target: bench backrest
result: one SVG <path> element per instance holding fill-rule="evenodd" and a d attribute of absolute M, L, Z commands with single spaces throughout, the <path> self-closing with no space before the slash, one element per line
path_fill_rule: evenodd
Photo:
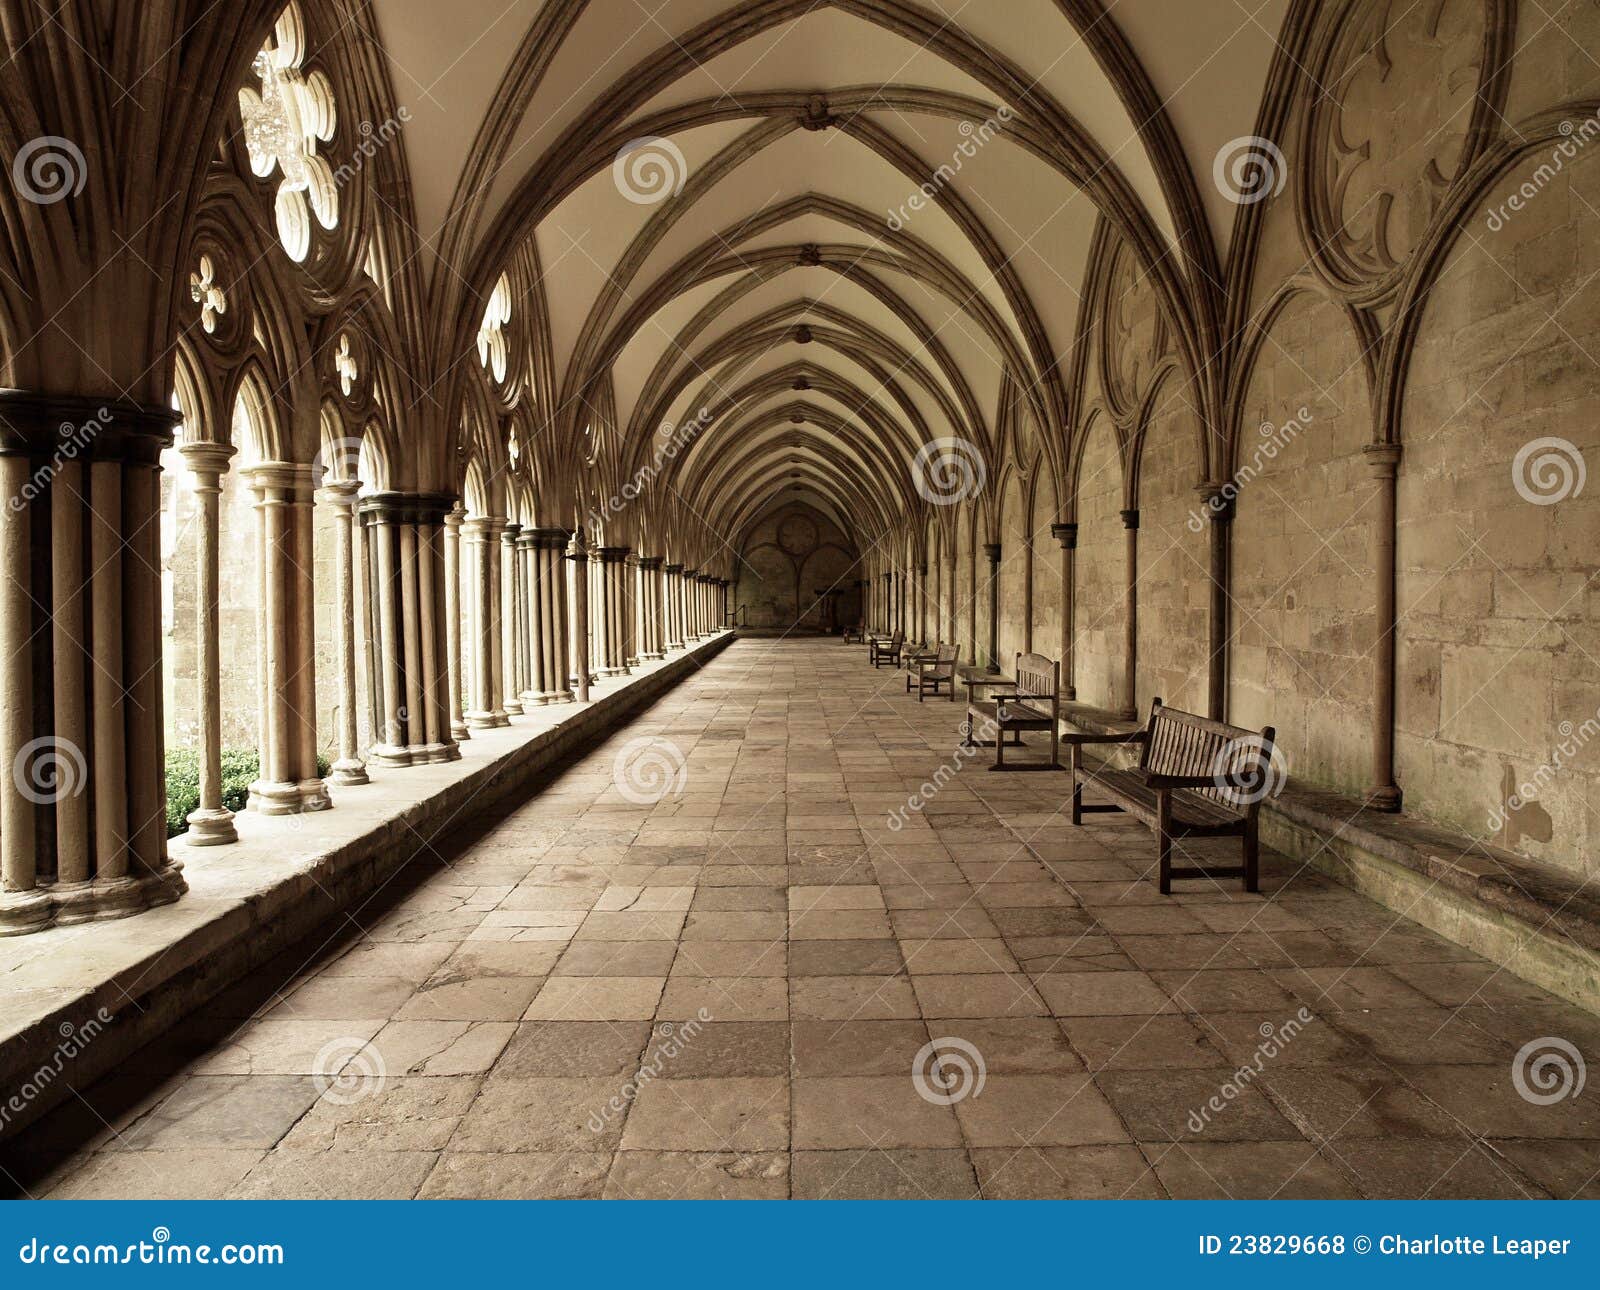
<path fill-rule="evenodd" d="M 947 678 L 953 679 L 959 651 L 958 644 L 939 644 L 936 649 L 936 659 L 925 675 L 942 679 Z"/>
<path fill-rule="evenodd" d="M 1053 719 L 1059 719 L 1059 688 L 1060 662 L 1035 653 L 1017 653 L 1014 665 L 1015 699 L 1008 701 Z"/>
<path fill-rule="evenodd" d="M 1059 663 L 1044 656 L 1033 653 L 1024 654 L 1018 653 L 1015 658 L 1014 671 L 1017 697 L 1050 700 L 1056 700 L 1059 688 Z"/>
<path fill-rule="evenodd" d="M 1157 697 L 1152 706 L 1140 763 L 1142 769 L 1152 773 L 1179 776 L 1211 776 L 1214 785 L 1189 791 L 1239 815 L 1255 815 L 1261 801 L 1281 786 L 1281 774 L 1272 761 L 1275 731 L 1271 725 L 1255 732 L 1164 705 Z"/>

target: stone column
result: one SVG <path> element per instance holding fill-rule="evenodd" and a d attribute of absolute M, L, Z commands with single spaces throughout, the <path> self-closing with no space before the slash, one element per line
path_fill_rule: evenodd
<path fill-rule="evenodd" d="M 467 518 L 461 524 L 461 533 L 469 567 L 471 612 L 470 656 L 471 690 L 464 719 L 469 729 L 487 729 L 506 723 L 496 719 L 492 661 L 492 561 L 490 552 L 495 539 L 491 522 L 482 518 Z"/>
<path fill-rule="evenodd" d="M 523 697 L 524 707 L 547 705 L 552 699 L 548 635 L 552 615 L 551 592 L 547 567 L 548 546 L 543 530 L 528 528 L 521 534 L 528 606 L 527 672 Z"/>
<path fill-rule="evenodd" d="M 572 568 L 572 633 L 567 645 L 573 681 L 574 697 L 577 702 L 587 703 L 590 698 L 589 594 L 591 561 L 581 528 L 573 532 L 565 557 Z"/>
<path fill-rule="evenodd" d="M 354 636 L 355 616 L 353 518 L 358 486 L 355 480 L 326 481 L 323 488 L 323 500 L 332 510 L 335 523 L 335 573 L 336 591 L 335 626 L 340 698 L 339 757 L 331 769 L 331 780 L 337 785 L 357 785 L 369 782 L 358 744 L 356 660 Z"/>
<path fill-rule="evenodd" d="M 538 581 L 535 569 L 536 539 L 534 528 L 527 526 L 518 531 L 515 541 L 515 578 L 518 602 L 517 623 L 517 673 L 515 681 L 518 698 L 524 711 L 547 702 L 542 684 L 542 670 L 536 661 L 538 634 L 541 614 L 538 599 Z"/>
<path fill-rule="evenodd" d="M 0 649 L 8 663 L 0 690 L 0 935 L 19 935 L 52 925 L 121 916 L 175 900 L 186 890 L 180 866 L 167 857 L 160 604 L 160 452 L 169 445 L 177 415 L 171 409 L 0 389 Z"/>
<path fill-rule="evenodd" d="M 1403 805 L 1403 792 L 1396 782 L 1394 753 L 1396 701 L 1395 696 L 1397 595 L 1396 582 L 1397 475 L 1402 445 L 1395 443 L 1368 445 L 1364 450 L 1378 490 L 1372 530 L 1373 565 L 1375 596 L 1373 695 L 1373 785 L 1366 802 L 1371 809 L 1397 813 Z"/>
<path fill-rule="evenodd" d="M 956 550 L 952 542 L 946 567 L 947 571 L 944 604 L 944 610 L 948 643 L 959 645 L 958 606 L 959 599 L 956 586 L 958 566 Z"/>
<path fill-rule="evenodd" d="M 517 675 L 520 599 L 518 580 L 516 576 L 516 545 L 521 526 L 513 522 L 506 522 L 499 526 L 500 545 L 499 554 L 499 637 L 498 652 L 502 699 L 500 707 L 509 716 L 521 715 L 522 709 L 519 694 L 520 687 Z"/>
<path fill-rule="evenodd" d="M 1119 715 L 1128 720 L 1138 719 L 1138 706 L 1136 692 L 1137 658 L 1137 589 L 1139 565 L 1138 533 L 1139 529 L 1139 511 L 1135 508 L 1121 510 L 1126 542 L 1126 601 L 1124 655 L 1124 703 Z"/>
<path fill-rule="evenodd" d="M 197 564 L 196 617 L 199 747 L 199 804 L 187 817 L 189 844 L 199 846 L 225 844 L 238 840 L 232 811 L 223 806 L 221 776 L 221 653 L 219 621 L 221 479 L 235 450 L 229 443 L 197 443 L 184 444 L 180 450 L 192 476 L 192 488 L 199 510 L 199 548 Z"/>
<path fill-rule="evenodd" d="M 686 645 L 692 645 L 698 638 L 698 629 L 696 609 L 696 595 L 698 588 L 698 573 L 692 569 L 685 569 L 683 576 L 684 641 Z"/>
<path fill-rule="evenodd" d="M 33 756 L 33 693 L 27 662 L 33 633 L 31 547 L 31 514 L 27 508 L 0 504 L 0 565 L 5 573 L 0 591 L 0 656 L 13 663 L 3 671 L 4 696 L 0 706 L 0 761 L 8 768 Z M 28 776 L 0 773 L 0 876 L 4 879 L 0 898 L 0 931 L 14 935 L 48 925 L 56 916 L 51 896 L 38 890 L 36 804 Z M 30 484 L 30 460 L 25 439 L 0 455 L 0 485 L 7 498 L 22 497 Z"/>
<path fill-rule="evenodd" d="M 425 708 L 420 633 L 420 593 L 416 528 L 411 515 L 403 512 L 397 516 L 396 529 L 399 540 L 400 609 L 397 643 L 401 660 L 404 705 L 402 726 L 407 747 L 414 761 L 418 760 L 417 752 L 426 745 Z"/>
<path fill-rule="evenodd" d="M 655 661 L 664 658 L 664 633 L 662 622 L 661 582 L 664 559 L 660 555 L 639 558 L 639 569 L 641 582 L 642 630 L 641 658 L 646 661 Z"/>
<path fill-rule="evenodd" d="M 641 662 L 642 650 L 640 634 L 639 591 L 640 582 L 637 556 L 630 550 L 618 565 L 617 576 L 620 581 L 619 616 L 622 627 L 622 648 L 618 659 L 624 674 L 628 674 Z"/>
<path fill-rule="evenodd" d="M 1051 524 L 1051 531 L 1061 544 L 1061 609 L 1062 619 L 1060 648 L 1062 693 L 1067 700 L 1075 700 L 1075 556 L 1078 534 L 1077 522 Z"/>
<path fill-rule="evenodd" d="M 297 467 L 290 513 L 294 559 L 290 573 L 296 641 L 294 667 L 295 695 L 294 729 L 297 742 L 296 769 L 302 811 L 326 810 L 332 805 L 319 769 L 317 734 L 316 658 L 313 517 L 316 472 L 311 466 Z"/>
<path fill-rule="evenodd" d="M 464 613 L 461 592 L 462 565 L 461 556 L 461 530 L 465 513 L 462 505 L 458 500 L 444 516 L 444 610 L 446 626 L 448 709 L 451 738 L 458 742 L 471 737 L 463 712 L 462 625 Z"/>
<path fill-rule="evenodd" d="M 296 596 L 295 570 L 300 557 L 294 522 L 302 467 L 286 462 L 263 462 L 240 473 L 254 491 L 260 565 L 260 649 L 265 662 L 264 716 L 259 776 L 250 789 L 250 808 L 266 815 L 296 814 L 307 808 L 301 792 L 300 741 L 297 670 L 300 634 L 295 616 Z"/>
<path fill-rule="evenodd" d="M 1236 503 L 1231 491 L 1207 484 L 1200 489 L 1204 513 L 1209 523 L 1208 700 L 1208 714 L 1215 721 L 1226 721 L 1229 636 L 1230 541 Z"/>
<path fill-rule="evenodd" d="M 603 547 L 599 549 L 601 590 L 605 625 L 604 648 L 600 654 L 600 674 L 606 677 L 626 674 L 627 629 L 624 573 L 628 547 Z"/>
<path fill-rule="evenodd" d="M 572 627 L 566 554 L 571 535 L 566 529 L 540 529 L 546 574 L 545 592 L 548 596 L 550 608 L 545 638 L 547 651 L 546 678 L 549 685 L 551 702 L 566 703 L 573 700 L 572 677 L 569 659 Z"/>
<path fill-rule="evenodd" d="M 410 764 L 403 721 L 401 662 L 398 647 L 400 636 L 400 611 L 397 575 L 399 541 L 395 512 L 376 497 L 361 500 L 359 507 L 370 552 L 368 564 L 372 598 L 375 602 L 372 638 L 372 667 L 378 701 L 374 737 L 368 756 L 380 765 L 402 767 Z"/>
<path fill-rule="evenodd" d="M 669 651 L 684 648 L 678 612 L 679 580 L 682 569 L 680 564 L 663 563 L 664 634 L 665 650 Z"/>
<path fill-rule="evenodd" d="M 1023 562 L 1023 653 L 1034 653 L 1034 640 L 1035 594 L 1033 560 L 1033 537 L 1030 533 L 1022 548 Z"/>
<path fill-rule="evenodd" d="M 917 590 L 916 594 L 918 618 L 918 641 L 927 643 L 930 639 L 928 632 L 928 614 L 927 581 L 928 567 L 925 562 L 917 566 Z"/>
<path fill-rule="evenodd" d="M 988 590 L 989 612 L 989 626 L 987 650 L 987 670 L 992 673 L 1001 671 L 998 654 L 999 598 L 999 567 L 1002 551 L 1001 545 L 997 543 L 985 543 L 983 549 L 989 563 Z"/>

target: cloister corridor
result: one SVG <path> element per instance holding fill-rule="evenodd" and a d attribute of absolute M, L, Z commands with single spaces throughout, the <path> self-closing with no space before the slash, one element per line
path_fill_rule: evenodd
<path fill-rule="evenodd" d="M 906 695 L 903 671 L 868 668 L 860 645 L 743 639 L 519 801 L 471 821 L 457 849 L 420 858 L 370 899 L 221 997 L 9 1145 L 4 1162 L 9 1190 L 41 1196 L 197 1197 L 1503 1197 L 1600 1195 L 1600 1123 L 1591 1098 L 1535 1106 L 1512 1091 L 1511 1055 L 1532 1036 L 1565 1035 L 1588 1052 L 1600 1045 L 1597 1019 L 1271 850 L 1264 856 L 1261 894 L 1192 881 L 1170 898 L 1155 893 L 1150 833 L 1120 816 L 1096 816 L 1075 830 L 1063 813 L 1067 776 L 990 774 L 987 753 L 958 754 L 959 704 Z M 1206 1105 L 1274 1032 L 1282 1045 L 1263 1073 L 1210 1112 Z M 329 1071 L 325 1053 L 342 1043 L 349 1063 Z M 922 810 L 894 816 L 917 793 Z"/>

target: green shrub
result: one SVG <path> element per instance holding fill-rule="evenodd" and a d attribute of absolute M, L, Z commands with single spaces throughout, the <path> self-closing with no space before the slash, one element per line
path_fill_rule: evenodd
<path fill-rule="evenodd" d="M 199 753 L 192 749 L 169 749 L 166 754 L 167 834 L 172 837 L 186 831 L 188 815 L 199 807 Z M 255 749 L 229 748 L 221 752 L 222 806 L 237 813 L 247 807 L 250 784 L 259 777 L 259 754 Z M 319 774 L 325 777 L 331 769 L 329 758 L 319 753 L 317 760 Z"/>

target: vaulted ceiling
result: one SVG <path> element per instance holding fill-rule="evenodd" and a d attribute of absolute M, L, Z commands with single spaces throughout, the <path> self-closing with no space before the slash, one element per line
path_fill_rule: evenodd
<path fill-rule="evenodd" d="M 1196 352 L 1205 345 L 1204 299 L 1217 285 L 1237 210 L 1211 181 L 1213 160 L 1227 142 L 1252 133 L 1287 0 L 934 0 L 371 0 L 397 100 L 409 113 L 404 136 L 423 260 L 446 348 L 459 348 L 480 324 L 487 293 L 516 254 L 536 265 L 537 302 L 548 344 L 543 398 L 552 432 L 579 441 L 601 406 L 614 423 L 603 451 L 623 477 L 658 443 L 660 426 L 707 425 L 668 469 L 682 503 L 731 535 L 772 505 L 796 493 L 829 510 L 851 531 L 881 532 L 914 504 L 907 466 L 923 442 L 948 435 L 974 443 L 991 462 L 1053 450 L 1068 414 L 1063 389 L 1097 230 L 1104 226 L 1130 246 Z"/>

